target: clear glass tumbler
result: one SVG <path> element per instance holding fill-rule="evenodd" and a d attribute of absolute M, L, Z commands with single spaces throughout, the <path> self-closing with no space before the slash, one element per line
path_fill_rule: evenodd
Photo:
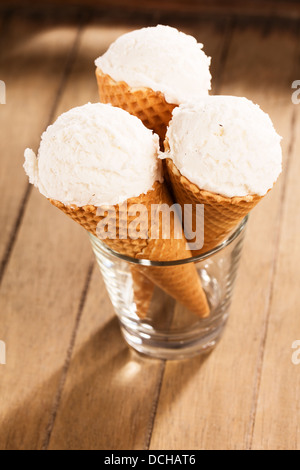
<path fill-rule="evenodd" d="M 129 345 L 142 354 L 161 359 L 182 359 L 210 351 L 217 343 L 221 337 L 228 318 L 229 310 L 248 217 L 246 217 L 231 235 L 221 244 L 212 250 L 200 256 L 184 260 L 172 262 L 151 262 L 147 260 L 138 260 L 121 255 L 111 250 L 97 237 L 90 235 L 92 246 L 106 285 L 107 290 L 116 313 L 119 319 L 123 336 Z M 155 288 L 152 300 L 146 317 L 142 319 L 138 317 L 134 297 L 132 271 L 132 266 L 152 266 L 158 269 L 169 266 L 175 269 L 183 263 L 194 263 L 200 278 L 210 306 L 210 317 L 203 319 L 199 318 L 188 310 L 159 288 Z"/>

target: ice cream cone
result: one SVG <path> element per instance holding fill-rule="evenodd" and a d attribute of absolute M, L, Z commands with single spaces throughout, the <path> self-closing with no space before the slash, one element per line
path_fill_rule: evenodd
<path fill-rule="evenodd" d="M 181 205 L 183 214 L 185 234 L 194 255 L 202 254 L 214 248 L 224 241 L 243 219 L 273 187 L 282 169 L 282 161 L 281 138 L 277 133 L 269 116 L 257 105 L 243 97 L 217 95 L 208 97 L 182 105 L 174 110 L 164 144 L 165 153 L 160 157 L 165 159 L 165 164 L 175 201 Z M 202 242 L 200 228 L 204 231 L 204 246 Z"/>
<path fill-rule="evenodd" d="M 140 119 L 146 127 L 152 130 L 159 135 L 161 143 L 163 143 L 168 125 L 171 119 L 173 110 L 177 105 L 166 102 L 164 95 L 160 92 L 156 92 L 149 88 L 131 88 L 128 84 L 123 81 L 117 82 L 108 75 L 103 73 L 99 67 L 96 70 L 96 74 L 100 98 L 101 103 L 110 103 L 114 106 L 121 108 Z"/>
<path fill-rule="evenodd" d="M 190 258 L 191 253 L 187 248 L 185 237 L 175 238 L 174 217 L 176 216 L 172 213 L 170 236 L 166 238 L 166 229 L 160 217 L 155 218 L 157 224 L 154 224 L 151 210 L 155 204 L 158 211 L 162 204 L 167 204 L 170 208 L 173 203 L 165 185 L 156 181 L 152 190 L 147 193 L 136 198 L 129 199 L 125 205 L 110 206 L 102 208 L 104 215 L 97 215 L 100 213 L 95 206 L 78 207 L 74 206 L 66 206 L 60 202 L 51 200 L 52 204 L 56 206 L 91 233 L 97 235 L 97 228 L 100 221 L 105 222 L 107 229 L 107 238 L 103 240 L 109 248 L 121 254 L 137 259 L 144 259 L 161 262 L 171 261 Z M 209 306 L 194 264 L 190 263 L 172 267 L 136 266 L 137 270 L 191 311 L 202 318 L 209 316 Z M 129 238 L 120 238 L 121 232 L 124 233 L 137 216 L 128 215 L 129 209 L 136 204 L 142 205 L 145 209 L 147 215 L 142 218 L 139 233 L 140 237 L 136 240 Z M 114 233 L 110 233 L 110 227 L 115 226 Z M 109 223 L 113 218 L 116 224 Z"/>
<path fill-rule="evenodd" d="M 234 197 L 230 198 L 208 191 L 199 188 L 182 175 L 175 165 L 169 157 L 166 161 L 166 166 L 176 202 L 180 204 L 182 208 L 182 212 L 184 215 L 184 205 L 192 205 L 192 213 L 193 227 L 194 231 L 196 218 L 196 204 L 204 204 L 204 244 L 202 248 L 198 250 L 192 250 L 193 256 L 197 256 L 214 248 L 227 238 L 228 236 L 245 216 L 251 211 L 262 198 L 262 196 L 254 195 L 250 195 L 242 197 Z M 189 242 L 194 242 L 191 232 L 187 234 L 187 229 L 185 226 L 185 233 Z M 170 149 L 166 139 L 165 144 L 166 151 Z"/>
<path fill-rule="evenodd" d="M 155 287 L 152 281 L 142 274 L 141 270 L 134 266 L 131 266 L 131 273 L 133 284 L 133 289 L 134 301 L 136 305 L 136 313 L 140 319 L 144 319 L 148 314 Z"/>

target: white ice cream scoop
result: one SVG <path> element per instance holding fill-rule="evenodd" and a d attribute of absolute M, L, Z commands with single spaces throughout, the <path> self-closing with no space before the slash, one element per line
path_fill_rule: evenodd
<path fill-rule="evenodd" d="M 72 109 L 60 116 L 54 124 L 48 127 L 41 140 L 38 156 L 30 149 L 25 150 L 25 162 L 24 167 L 31 183 L 35 185 L 45 197 L 57 200 L 66 205 L 75 205 L 81 207 L 87 205 L 101 206 L 119 204 L 130 198 L 145 194 L 151 189 L 156 181 L 162 181 L 161 163 L 157 158 L 159 147 L 159 138 L 145 127 L 139 119 L 118 108 L 99 103 L 86 105 Z"/>
<path fill-rule="evenodd" d="M 211 86 L 211 75 L 209 69 L 211 60 L 202 50 L 203 44 L 197 43 L 195 38 L 179 31 L 175 28 L 159 25 L 155 27 L 143 28 L 120 36 L 109 48 L 107 52 L 95 61 L 96 66 L 100 68 L 103 73 L 108 75 L 115 81 L 123 81 L 133 88 L 145 87 L 164 94 L 167 103 L 179 104 L 203 96 L 207 96 Z"/>
<path fill-rule="evenodd" d="M 170 150 L 162 155 L 161 158 L 170 158 L 182 175 L 201 189 L 229 197 L 253 195 L 264 196 L 272 187 L 282 170 L 282 161 L 281 138 L 276 132 L 269 116 L 249 99 L 230 96 L 209 96 L 194 103 L 183 105 L 173 110 L 173 117 L 166 134 Z"/>

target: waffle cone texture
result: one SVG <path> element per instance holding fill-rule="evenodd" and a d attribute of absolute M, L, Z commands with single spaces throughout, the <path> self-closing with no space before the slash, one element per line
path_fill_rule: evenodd
<path fill-rule="evenodd" d="M 257 195 L 251 195 L 243 197 L 234 197 L 230 198 L 208 191 L 200 189 L 181 174 L 171 159 L 166 159 L 166 168 L 175 199 L 181 206 L 184 215 L 184 205 L 191 204 L 192 208 L 193 229 L 195 228 L 196 212 L 196 204 L 204 204 L 204 244 L 201 249 L 192 251 L 194 257 L 213 249 L 226 239 L 247 214 L 255 207 L 262 197 Z M 193 242 L 192 234 L 185 232 L 189 242 Z M 168 142 L 165 142 L 165 149 L 169 150 Z"/>
<path fill-rule="evenodd" d="M 131 266 L 131 271 L 134 300 L 136 307 L 136 312 L 139 318 L 142 319 L 146 318 L 150 308 L 151 303 L 153 296 L 155 286 L 152 281 L 145 276 L 137 266 Z"/>
<path fill-rule="evenodd" d="M 107 236 L 103 241 L 108 247 L 117 252 L 135 259 L 144 259 L 164 262 L 191 258 L 191 253 L 187 248 L 187 244 L 184 236 L 178 239 L 175 238 L 174 219 L 175 215 L 172 213 L 170 237 L 166 238 L 165 229 L 161 217 L 155 217 L 157 224 L 153 224 L 153 216 L 151 216 L 151 209 L 154 204 L 158 209 L 162 204 L 166 204 L 170 207 L 173 203 L 165 185 L 157 182 L 147 194 L 128 200 L 126 205 L 122 204 L 114 206 L 102 207 L 103 214 L 99 215 L 98 209 L 94 206 L 77 207 L 73 206 L 66 206 L 60 202 L 51 199 L 51 203 L 57 207 L 92 234 L 97 236 L 97 229 L 99 223 L 103 222 L 108 227 Z M 189 263 L 173 267 L 133 266 L 144 276 L 162 289 L 192 312 L 202 318 L 209 316 L 209 307 L 194 263 Z M 123 233 L 127 233 L 127 229 L 137 216 L 129 216 L 130 207 L 137 204 L 142 205 L 147 211 L 147 215 L 141 218 L 139 226 L 139 238 L 135 240 L 131 238 L 121 238 Z M 149 290 L 145 294 L 145 302 L 149 302 Z M 113 233 L 109 233 L 109 227 L 115 226 Z M 143 306 L 141 316 L 145 314 L 146 307 Z M 140 302 L 144 298 L 139 296 Z"/>
<path fill-rule="evenodd" d="M 108 75 L 103 73 L 100 68 L 96 68 L 96 75 L 100 99 L 101 103 L 110 103 L 114 106 L 121 108 L 140 119 L 146 127 L 158 134 L 162 143 L 165 137 L 166 131 L 172 116 L 172 111 L 178 105 L 167 103 L 164 96 L 161 92 L 156 92 L 149 88 L 131 88 L 128 84 L 123 81 L 116 82 Z"/>

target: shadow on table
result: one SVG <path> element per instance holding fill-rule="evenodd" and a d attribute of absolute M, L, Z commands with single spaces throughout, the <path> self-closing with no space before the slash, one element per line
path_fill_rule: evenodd
<path fill-rule="evenodd" d="M 144 358 L 127 347 L 121 335 L 117 318 L 114 317 L 88 338 L 75 352 L 71 361 L 59 406 L 55 405 L 55 390 L 60 381 L 61 370 L 55 374 L 37 391 L 2 422 L 0 430 L 0 449 L 40 449 L 46 446 L 50 449 L 102 449 L 107 450 L 146 449 L 149 444 L 164 371 L 164 361 Z M 189 381 L 201 366 L 203 359 L 196 358 L 186 362 L 184 381 L 176 379 L 177 367 L 182 368 L 183 362 L 172 363 L 175 384 L 173 396 L 167 405 L 172 407 L 172 401 L 180 396 L 182 386 Z M 80 336 L 77 341 L 80 345 Z"/>
<path fill-rule="evenodd" d="M 139 355 L 127 347 L 121 335 L 117 319 L 113 318 L 101 329 L 88 340 L 75 355 L 72 361 L 62 399 L 58 411 L 49 447 L 53 449 L 103 449 L 107 450 L 126 449 L 145 449 L 149 443 L 164 370 L 164 362 L 145 358 Z M 191 376 L 184 375 L 187 382 L 194 372 L 199 369 L 203 360 L 198 358 L 194 363 L 196 367 L 189 367 Z M 174 399 L 180 395 L 182 381 L 178 381 L 174 395 Z"/>

